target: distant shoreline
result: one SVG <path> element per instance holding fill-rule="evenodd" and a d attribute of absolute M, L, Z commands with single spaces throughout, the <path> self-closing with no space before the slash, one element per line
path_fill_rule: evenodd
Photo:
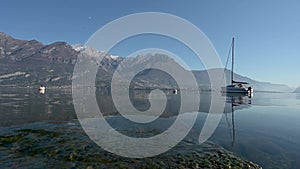
<path fill-rule="evenodd" d="M 157 89 L 168 91 L 176 89 L 179 89 L 174 87 L 175 88 L 162 88 L 156 87 L 158 88 L 152 87 L 146 87 L 144 88 L 129 88 L 129 90 L 140 90 L 149 91 Z M 14 88 L 31 89 L 38 89 L 39 85 L 29 86 L 25 86 L 7 85 L 0 85 L 0 88 L 8 87 L 10 88 Z M 46 89 L 72 89 L 72 85 L 66 85 L 64 86 L 46 86 Z M 290 92 L 274 91 L 269 91 L 255 90 L 254 93 L 300 93 L 300 92 L 293 92 L 295 91 Z M 214 90 L 201 88 L 195 89 L 188 88 L 184 89 L 180 89 L 181 90 L 184 91 L 196 91 L 196 90 L 209 92 Z M 111 89 L 111 87 L 109 86 L 81 86 L 77 88 L 90 88 L 95 87 L 98 89 L 102 89 L 106 88 L 107 89 Z"/>

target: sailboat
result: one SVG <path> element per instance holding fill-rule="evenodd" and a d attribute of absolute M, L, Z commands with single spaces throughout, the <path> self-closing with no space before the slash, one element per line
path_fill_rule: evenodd
<path fill-rule="evenodd" d="M 246 87 L 246 85 L 250 84 L 248 82 L 234 81 L 233 77 L 234 75 L 234 37 L 232 38 L 231 51 L 232 56 L 231 59 L 232 63 L 231 72 L 231 84 L 226 86 L 227 87 L 222 87 L 222 92 L 225 93 L 239 93 L 252 94 L 253 92 L 253 88 L 250 86 Z"/>

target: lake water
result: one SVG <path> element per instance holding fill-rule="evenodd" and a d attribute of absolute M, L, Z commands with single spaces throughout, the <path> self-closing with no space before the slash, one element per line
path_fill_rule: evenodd
<path fill-rule="evenodd" d="M 7 167 L 13 165 L 17 168 L 34 164 L 38 168 L 42 167 L 45 162 L 51 160 L 50 156 L 54 158 L 66 158 L 54 156 L 63 152 L 68 152 L 73 146 L 63 142 L 67 140 L 79 140 L 80 145 L 84 145 L 89 140 L 80 127 L 73 105 L 71 90 L 65 89 L 48 89 L 45 94 L 39 94 L 35 89 L 2 88 L 0 91 L 0 133 L 2 141 L 0 145 L 0 166 Z M 260 165 L 264 168 L 300 168 L 300 148 L 300 94 L 292 93 L 273 93 L 257 92 L 250 98 L 247 96 L 222 96 L 225 103 L 225 109 L 223 113 L 221 121 L 209 141 L 214 143 L 232 152 L 243 159 L 252 161 Z M 182 91 L 175 95 L 170 91 L 165 91 L 168 101 L 164 112 L 159 119 L 148 125 L 138 125 L 130 123 L 128 120 L 120 116 L 113 104 L 109 90 L 98 89 L 96 93 L 98 105 L 110 125 L 120 132 L 129 136 L 140 137 L 146 137 L 153 136 L 162 132 L 168 128 L 175 121 L 180 105 L 180 95 Z M 191 152 L 196 149 L 199 134 L 202 128 L 210 106 L 211 93 L 207 92 L 201 92 L 200 101 L 200 106 L 196 121 L 192 129 L 189 134 L 180 146 L 176 146 L 174 150 L 170 150 L 171 154 Z M 131 102 L 137 109 L 142 111 L 147 110 L 150 106 L 148 99 L 149 91 L 139 91 L 130 92 Z M 68 160 L 55 164 L 68 167 L 72 166 L 74 152 L 72 152 Z M 42 154 L 48 151 L 47 158 L 37 160 L 30 157 L 36 154 Z M 30 142 L 28 137 L 32 137 L 38 133 L 36 140 L 43 139 L 43 146 L 35 142 Z M 55 133 L 47 133 L 45 130 L 55 132 L 60 131 L 63 133 L 61 137 L 54 137 Z M 15 143 L 9 144 L 12 140 L 23 144 L 15 146 Z M 84 149 L 86 155 L 90 153 L 87 145 Z M 103 164 L 112 159 L 101 159 Z M 23 151 L 28 149 L 32 149 L 35 151 L 26 151 L 25 157 Z M 60 144 L 65 147 L 55 147 L 55 144 Z M 16 135 L 16 131 L 21 132 L 21 135 Z M 152 163 L 157 159 L 150 158 Z M 201 151 L 207 151 L 202 146 Z M 21 138 L 26 138 L 22 143 Z M 105 154 L 103 150 L 98 151 Z M 26 136 L 26 132 L 31 134 Z M 16 137 L 8 137 L 12 135 Z M 139 162 L 135 161 L 134 164 Z"/>

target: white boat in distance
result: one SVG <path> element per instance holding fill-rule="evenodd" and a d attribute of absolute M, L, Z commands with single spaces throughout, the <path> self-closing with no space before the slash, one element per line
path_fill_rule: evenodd
<path fill-rule="evenodd" d="M 41 85 L 38 90 L 39 90 L 39 93 L 44 94 L 46 89 L 46 87 L 42 85 Z"/>
<path fill-rule="evenodd" d="M 232 38 L 231 50 L 232 58 L 231 56 L 232 61 L 231 76 L 231 84 L 221 88 L 223 93 L 246 93 L 251 94 L 253 92 L 253 88 L 250 86 L 246 86 L 250 83 L 244 82 L 235 81 L 233 80 L 234 72 L 234 42 L 234 38 Z M 225 67 L 226 69 L 226 66 Z"/>

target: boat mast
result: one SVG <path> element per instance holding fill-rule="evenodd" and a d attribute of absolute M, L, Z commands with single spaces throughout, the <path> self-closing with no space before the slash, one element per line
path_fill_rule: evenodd
<path fill-rule="evenodd" d="M 233 83 L 233 77 L 234 63 L 234 36 L 232 39 L 232 64 L 231 77 L 231 86 Z"/>

